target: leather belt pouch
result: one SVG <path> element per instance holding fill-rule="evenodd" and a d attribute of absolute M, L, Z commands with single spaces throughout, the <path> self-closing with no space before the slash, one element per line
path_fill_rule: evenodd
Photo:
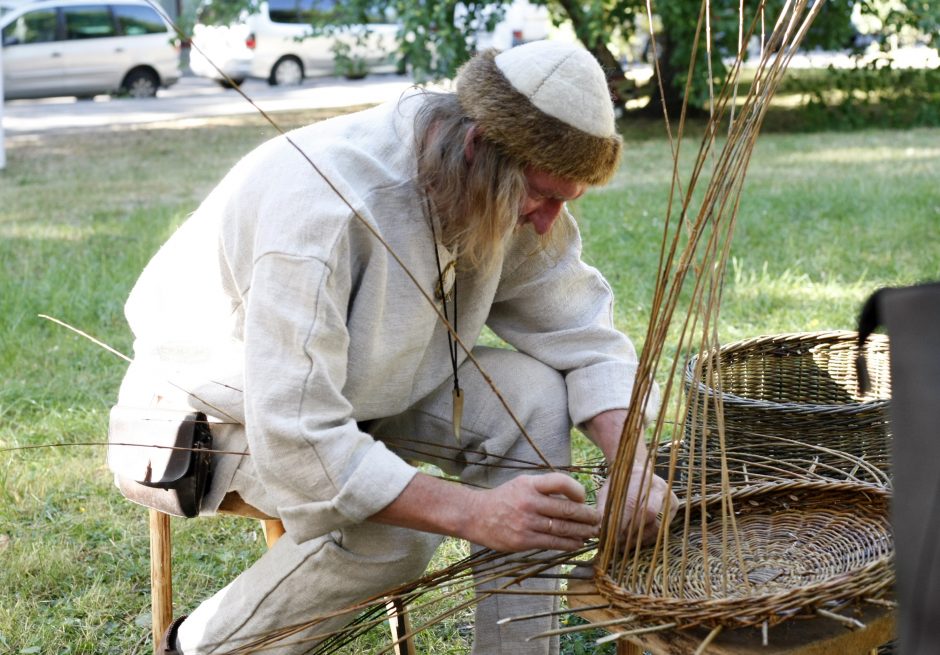
<path fill-rule="evenodd" d="M 200 412 L 159 408 L 141 408 L 116 405 L 111 409 L 109 427 L 108 465 L 122 494 L 131 501 L 175 516 L 192 517 L 198 515 L 201 503 L 210 481 L 212 437 L 206 416 Z"/>

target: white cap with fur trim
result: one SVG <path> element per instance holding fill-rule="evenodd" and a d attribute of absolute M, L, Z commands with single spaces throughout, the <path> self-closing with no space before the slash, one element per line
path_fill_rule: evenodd
<path fill-rule="evenodd" d="M 581 47 L 543 40 L 530 43 L 504 51 L 495 57 L 496 65 L 514 88 L 524 95 L 541 111 L 583 131 L 599 137 L 608 137 L 616 134 L 614 113 L 606 80 L 594 57 Z"/>
<path fill-rule="evenodd" d="M 593 56 L 579 46 L 553 41 L 536 41 L 501 52 L 491 50 L 478 54 L 459 70 L 457 80 L 457 97 L 466 114 L 477 123 L 484 138 L 518 161 L 561 177 L 589 184 L 599 184 L 610 180 L 618 165 L 622 142 L 616 128 L 610 93 L 603 72 Z"/>

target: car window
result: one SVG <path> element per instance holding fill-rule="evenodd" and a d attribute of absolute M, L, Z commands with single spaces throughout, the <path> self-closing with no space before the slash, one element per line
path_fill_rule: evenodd
<path fill-rule="evenodd" d="M 25 44 L 50 42 L 56 40 L 56 12 L 54 8 L 26 12 L 4 28 L 2 36 L 3 44 L 18 43 Z"/>
<path fill-rule="evenodd" d="M 337 0 L 269 0 L 268 5 L 269 17 L 273 22 L 286 23 L 315 24 L 323 25 L 333 22 L 372 23 L 395 22 L 380 11 L 370 10 L 359 12 L 355 15 L 347 8 L 338 6 Z M 389 14 L 393 16 L 394 12 L 389 10 Z"/>
<path fill-rule="evenodd" d="M 310 24 L 327 22 L 336 12 L 336 2 L 332 0 L 269 0 L 268 6 L 270 19 L 274 22 Z"/>
<path fill-rule="evenodd" d="M 108 5 L 83 5 L 62 7 L 66 39 L 83 39 L 116 36 L 116 31 Z"/>
<path fill-rule="evenodd" d="M 156 11 L 152 7 L 141 5 L 113 5 L 112 8 L 118 27 L 119 34 L 132 35 L 163 33 L 167 31 L 167 27 Z"/>

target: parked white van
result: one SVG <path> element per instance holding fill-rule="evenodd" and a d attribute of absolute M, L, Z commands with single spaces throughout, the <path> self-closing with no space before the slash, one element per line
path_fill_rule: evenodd
<path fill-rule="evenodd" d="M 527 0 L 514 0 L 510 4 L 504 7 L 502 18 L 491 31 L 481 30 L 477 32 L 477 48 L 481 50 L 491 48 L 503 50 L 529 42 L 548 38 L 552 30 L 552 23 L 549 11 L 546 6 L 533 4 Z"/>
<path fill-rule="evenodd" d="M 158 89 L 175 83 L 179 77 L 179 48 L 175 33 L 155 9 L 142 0 L 38 0 L 33 2 L 7 6 L 0 19 L 3 53 L 3 89 L 5 99 L 68 96 L 88 97 L 104 93 L 123 93 L 136 97 L 153 97 Z"/>
<path fill-rule="evenodd" d="M 261 2 L 256 13 L 243 12 L 231 23 L 222 25 L 226 0 L 206 0 L 198 10 L 190 54 L 190 68 L 194 74 L 216 80 L 225 85 L 232 83 L 239 84 L 247 78 L 266 79 L 271 85 L 298 85 L 307 77 L 336 74 L 336 44 L 352 60 L 362 67 L 359 72 L 394 72 L 396 68 L 395 54 L 397 26 L 391 22 L 374 22 L 350 27 L 330 36 L 311 36 L 313 20 L 330 17 L 339 3 L 335 0 L 268 0 Z"/>

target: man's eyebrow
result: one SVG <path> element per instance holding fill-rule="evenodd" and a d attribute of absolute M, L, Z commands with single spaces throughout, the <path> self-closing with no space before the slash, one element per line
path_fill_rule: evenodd
<path fill-rule="evenodd" d="M 536 184 L 529 184 L 529 189 L 541 196 L 552 200 L 556 200 L 564 202 L 572 201 L 577 199 L 584 195 L 586 188 L 582 188 L 576 195 L 569 197 L 559 193 L 548 192 L 541 188 Z"/>

